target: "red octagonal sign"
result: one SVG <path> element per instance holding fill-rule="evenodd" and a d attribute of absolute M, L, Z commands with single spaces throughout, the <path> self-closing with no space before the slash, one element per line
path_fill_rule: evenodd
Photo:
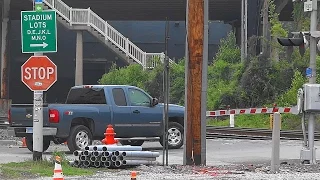
<path fill-rule="evenodd" d="M 21 79 L 22 81 L 30 90 L 35 91 L 47 91 L 57 80 L 57 66 L 46 56 L 31 56 L 21 67 Z"/>

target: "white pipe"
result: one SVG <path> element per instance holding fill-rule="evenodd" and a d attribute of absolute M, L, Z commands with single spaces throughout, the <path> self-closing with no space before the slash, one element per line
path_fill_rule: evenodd
<path fill-rule="evenodd" d="M 79 167 L 81 165 L 81 161 L 77 160 L 74 161 L 74 166 L 77 167 Z"/>
<path fill-rule="evenodd" d="M 114 164 L 115 162 L 115 167 L 119 167 L 123 164 L 122 161 L 115 161 Z"/>
<path fill-rule="evenodd" d="M 94 166 L 98 168 L 99 167 L 101 166 L 101 162 L 99 161 L 95 161 L 94 164 Z"/>
<path fill-rule="evenodd" d="M 106 167 L 110 167 L 111 166 L 111 162 L 110 161 L 106 161 L 105 163 L 104 161 L 104 166 Z"/>
<path fill-rule="evenodd" d="M 83 151 L 79 151 L 77 150 L 73 152 L 74 157 L 75 156 L 79 156 L 82 152 Z"/>
<path fill-rule="evenodd" d="M 82 155 L 81 155 L 79 159 L 82 161 L 84 161 L 88 160 L 88 156 Z"/>
<path fill-rule="evenodd" d="M 109 157 L 111 156 L 112 152 L 110 151 L 104 151 L 104 156 Z"/>
<path fill-rule="evenodd" d="M 97 161 L 98 158 L 95 156 L 91 156 L 90 159 L 90 161 L 95 162 L 93 161 Z"/>
<path fill-rule="evenodd" d="M 140 146 L 132 146 L 128 145 L 124 146 L 110 145 L 98 145 L 94 146 L 89 146 L 85 147 L 85 150 L 103 151 L 142 151 L 142 147 Z"/>
<path fill-rule="evenodd" d="M 123 160 L 143 160 L 152 161 L 156 161 L 156 157 L 125 157 L 127 156 L 123 157 L 122 161 Z"/>
<path fill-rule="evenodd" d="M 101 162 L 106 162 L 107 161 L 107 157 L 103 156 L 101 158 Z"/>
<path fill-rule="evenodd" d="M 91 163 L 89 162 L 91 161 L 87 161 L 87 160 L 83 162 L 83 164 L 85 167 L 89 167 Z"/>
<path fill-rule="evenodd" d="M 93 151 L 86 150 L 85 152 L 84 150 L 84 155 L 88 156 L 92 154 Z"/>
<path fill-rule="evenodd" d="M 145 164 L 143 165 L 152 164 L 158 164 L 158 163 L 157 161 L 153 161 L 139 160 L 123 160 L 123 165 L 138 165 Z"/>
<path fill-rule="evenodd" d="M 104 154 L 104 152 L 102 151 L 95 151 L 91 153 L 95 156 L 98 156 Z"/>
<path fill-rule="evenodd" d="M 124 156 L 129 157 L 159 157 L 160 153 L 159 155 L 159 152 L 142 151 L 141 151 L 120 151 L 118 152 Z"/>

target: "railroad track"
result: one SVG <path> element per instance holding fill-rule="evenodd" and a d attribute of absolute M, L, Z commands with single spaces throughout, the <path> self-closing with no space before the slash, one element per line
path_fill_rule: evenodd
<path fill-rule="evenodd" d="M 272 130 L 266 129 L 262 129 L 242 128 L 222 127 L 207 126 L 206 133 L 206 138 L 209 139 L 223 138 L 240 139 L 262 140 L 268 140 L 272 139 Z M 281 130 L 280 133 L 280 138 L 284 140 L 303 140 L 303 135 L 302 130 Z M 320 140 L 320 132 L 316 130 L 315 135 L 315 141 Z"/>

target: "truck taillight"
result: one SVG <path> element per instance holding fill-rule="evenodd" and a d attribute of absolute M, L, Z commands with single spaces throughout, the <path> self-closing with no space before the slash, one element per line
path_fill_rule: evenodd
<path fill-rule="evenodd" d="M 60 118 L 59 117 L 59 111 L 55 109 L 49 109 L 49 122 L 52 123 L 59 123 Z"/>
<path fill-rule="evenodd" d="M 11 123 L 11 110 L 9 108 L 8 113 L 8 121 L 10 125 Z"/>

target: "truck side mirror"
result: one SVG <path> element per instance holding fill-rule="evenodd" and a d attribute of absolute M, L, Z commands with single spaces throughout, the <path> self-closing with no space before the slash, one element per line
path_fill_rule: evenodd
<path fill-rule="evenodd" d="M 154 106 L 158 104 L 159 103 L 157 98 L 153 98 L 152 101 L 152 106 Z"/>

